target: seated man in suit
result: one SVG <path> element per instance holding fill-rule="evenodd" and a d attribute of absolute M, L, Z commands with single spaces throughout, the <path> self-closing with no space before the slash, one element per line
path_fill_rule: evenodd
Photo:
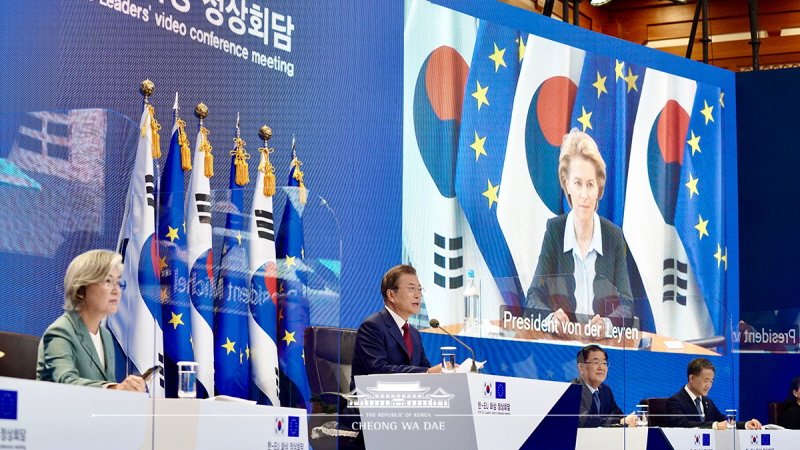
<path fill-rule="evenodd" d="M 666 409 L 670 426 L 689 428 L 695 427 L 702 428 L 711 428 L 717 430 L 726 429 L 726 417 L 717 408 L 714 403 L 707 395 L 714 381 L 715 369 L 712 363 L 704 358 L 697 358 L 690 361 L 687 370 L 688 383 L 679 391 L 673 395 L 667 400 Z M 762 425 L 758 420 L 752 419 L 746 422 L 737 422 L 737 428 L 750 430 L 761 429 Z"/>
<path fill-rule="evenodd" d="M 407 265 L 399 265 L 390 269 L 382 278 L 381 289 L 385 307 L 365 320 L 358 329 L 352 359 L 352 376 L 350 385 L 351 389 L 355 389 L 355 375 L 395 373 L 441 373 L 441 364 L 431 367 L 422 345 L 419 332 L 407 322 L 409 317 L 419 313 L 422 300 L 422 289 L 414 267 Z"/>
<path fill-rule="evenodd" d="M 572 380 L 572 383 L 582 385 L 579 425 L 581 427 L 598 427 L 619 424 L 626 424 L 630 426 L 636 426 L 635 414 L 631 414 L 626 417 L 616 403 L 610 387 L 603 383 L 607 377 L 608 369 L 607 353 L 600 346 L 594 344 L 583 347 L 577 354 L 577 363 L 580 377 Z"/>

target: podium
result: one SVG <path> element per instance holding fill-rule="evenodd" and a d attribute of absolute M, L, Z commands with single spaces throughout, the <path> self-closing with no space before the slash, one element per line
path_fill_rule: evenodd
<path fill-rule="evenodd" d="M 304 409 L 274 407 L 242 403 L 187 399 L 151 399 L 145 394 L 11 378 L 0 377 L 0 443 L 9 447 L 29 450 L 65 448 L 108 450 L 113 449 L 145 450 L 150 449 L 188 449 L 251 448 L 308 450 L 307 415 Z"/>
<path fill-rule="evenodd" d="M 483 374 L 402 374 L 357 376 L 351 405 L 360 408 L 361 420 L 353 426 L 363 431 L 367 449 L 406 450 L 411 446 L 416 450 L 440 450 L 444 448 L 457 448 L 461 450 L 496 449 L 575 449 L 581 390 L 580 386 L 567 383 L 506 377 Z"/>
<path fill-rule="evenodd" d="M 800 435 L 800 430 L 715 430 L 692 428 L 631 428 L 627 429 L 617 428 L 613 429 L 593 428 L 595 429 L 579 429 L 576 450 L 618 449 L 633 450 L 660 450 L 665 449 L 686 450 L 788 450 L 796 448 Z"/>

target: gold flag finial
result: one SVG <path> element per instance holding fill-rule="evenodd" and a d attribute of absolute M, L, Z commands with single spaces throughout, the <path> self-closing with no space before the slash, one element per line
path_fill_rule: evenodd
<path fill-rule="evenodd" d="M 147 79 L 140 84 L 139 91 L 144 97 L 145 103 L 148 103 L 148 97 L 154 93 L 155 89 L 154 83 L 151 80 Z"/>
<path fill-rule="evenodd" d="M 265 144 L 273 135 L 271 128 L 266 125 L 263 125 L 259 130 L 259 137 L 261 137 Z"/>
<path fill-rule="evenodd" d="M 152 158 L 157 158 L 161 157 L 160 144 L 160 137 L 158 132 L 161 128 L 155 117 L 155 111 L 153 106 L 149 104 L 149 97 L 154 93 L 155 89 L 154 83 L 151 80 L 147 79 L 140 84 L 139 91 L 144 97 L 145 108 L 147 109 L 150 117 L 150 122 L 152 142 Z"/>
<path fill-rule="evenodd" d="M 205 119 L 208 115 L 209 111 L 207 105 L 201 102 L 195 108 L 194 113 L 197 118 L 201 121 L 201 126 L 202 124 L 203 119 Z"/>
<path fill-rule="evenodd" d="M 268 197 L 273 196 L 276 192 L 276 178 L 274 174 L 275 169 L 269 160 L 269 154 L 274 152 L 274 148 L 268 148 L 268 140 L 272 137 L 273 133 L 270 127 L 263 125 L 259 130 L 259 135 L 263 141 L 264 146 L 258 150 L 265 156 L 257 169 L 264 174 L 264 179 L 263 194 Z"/>
<path fill-rule="evenodd" d="M 214 175 L 213 168 L 213 162 L 212 147 L 208 139 L 208 135 L 210 134 L 209 130 L 204 127 L 203 121 L 208 115 L 209 111 L 207 106 L 203 103 L 199 103 L 195 108 L 194 113 L 199 120 L 199 129 L 202 141 L 199 150 L 205 154 L 204 159 L 204 174 L 208 179 Z"/>

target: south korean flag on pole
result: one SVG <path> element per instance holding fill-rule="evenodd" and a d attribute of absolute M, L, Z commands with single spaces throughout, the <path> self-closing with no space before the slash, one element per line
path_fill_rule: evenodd
<path fill-rule="evenodd" d="M 212 201 L 210 189 L 210 178 L 213 174 L 213 158 L 211 154 L 212 148 L 208 137 L 210 133 L 203 125 L 202 119 L 198 125 L 194 156 L 195 166 L 192 170 L 189 189 L 186 199 L 186 215 L 187 261 L 189 269 L 191 308 L 192 337 L 195 359 L 198 365 L 196 378 L 209 397 L 214 395 L 214 352 L 213 321 L 214 293 L 212 239 Z M 198 396 L 202 397 L 202 393 L 198 391 Z"/>
<path fill-rule="evenodd" d="M 117 314 L 109 315 L 107 324 L 127 356 L 135 367 L 128 367 L 127 373 L 141 373 L 156 365 L 163 367 L 164 361 L 162 328 L 160 324 L 161 312 L 158 248 L 155 232 L 155 199 L 154 154 L 158 146 L 158 124 L 155 120 L 153 107 L 145 102 L 140 122 L 141 135 L 139 139 L 135 163 L 130 182 L 125 215 L 117 250 L 123 255 L 124 269 L 122 278 L 128 286 L 122 295 Z M 148 387 L 153 397 L 165 397 L 165 386 L 162 372 L 158 372 Z"/>

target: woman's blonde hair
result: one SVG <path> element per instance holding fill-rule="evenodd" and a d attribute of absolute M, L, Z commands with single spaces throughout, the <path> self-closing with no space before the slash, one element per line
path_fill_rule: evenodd
<path fill-rule="evenodd" d="M 72 310 L 79 311 L 84 299 L 86 286 L 93 283 L 103 282 L 106 278 L 113 267 L 118 266 L 122 271 L 122 256 L 115 252 L 107 250 L 92 250 L 81 254 L 74 258 L 69 265 L 66 271 L 64 279 L 64 285 L 65 299 L 63 307 L 67 311 Z"/>
<path fill-rule="evenodd" d="M 595 166 L 596 172 L 596 179 L 598 186 L 598 201 L 603 197 L 606 178 L 606 166 L 604 161 L 594 140 L 587 134 L 578 130 L 577 128 L 573 128 L 569 133 L 565 135 L 560 150 L 558 170 L 559 182 L 567 198 L 569 206 L 572 207 L 572 201 L 567 190 L 567 186 L 570 164 L 574 158 L 582 158 L 590 162 Z"/>

